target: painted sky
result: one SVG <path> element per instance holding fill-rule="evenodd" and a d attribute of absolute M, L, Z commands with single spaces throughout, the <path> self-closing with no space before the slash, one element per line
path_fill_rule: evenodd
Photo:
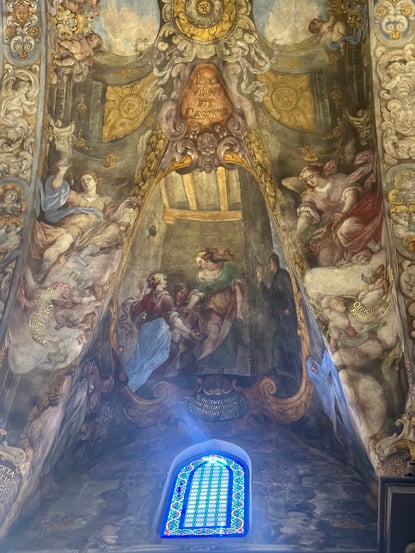
<path fill-rule="evenodd" d="M 135 3 L 130 0 L 101 0 L 99 4 L 100 15 L 94 19 L 94 30 L 100 34 L 104 42 L 104 46 L 113 53 L 121 55 L 132 55 L 143 50 L 154 41 L 159 28 L 160 18 L 159 10 L 157 0 L 137 0 Z"/>
<path fill-rule="evenodd" d="M 253 0 L 253 16 L 258 30 L 270 41 L 275 41 L 279 44 L 290 44 L 297 43 L 309 38 L 311 36 L 308 30 L 308 24 L 313 18 L 321 16 L 325 19 L 327 17 L 326 12 L 327 0 Z"/>
<path fill-rule="evenodd" d="M 160 23 L 160 16 L 157 0 L 138 0 L 134 3 L 130 0 L 101 0 L 99 6 L 101 15 L 95 18 L 94 28 L 102 37 L 106 48 L 114 53 L 121 55 L 131 55 L 143 50 L 155 39 Z M 280 44 L 291 44 L 300 42 L 310 37 L 307 24 L 315 17 L 327 18 L 327 0 L 262 0 L 253 0 L 253 16 L 258 29 L 268 40 L 275 41 Z"/>

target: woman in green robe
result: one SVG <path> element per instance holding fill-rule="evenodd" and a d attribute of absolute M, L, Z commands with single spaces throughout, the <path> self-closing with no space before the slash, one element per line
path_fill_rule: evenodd
<path fill-rule="evenodd" d="M 241 336 L 241 323 L 244 319 L 244 308 L 245 284 L 242 278 L 238 274 L 234 264 L 232 255 L 228 250 L 222 251 L 216 248 L 200 250 L 195 258 L 199 270 L 197 274 L 195 288 L 190 292 L 188 307 L 189 312 L 199 306 L 201 310 L 201 343 L 198 358 L 198 367 L 201 372 L 208 373 L 234 373 L 238 360 L 238 348 Z"/>

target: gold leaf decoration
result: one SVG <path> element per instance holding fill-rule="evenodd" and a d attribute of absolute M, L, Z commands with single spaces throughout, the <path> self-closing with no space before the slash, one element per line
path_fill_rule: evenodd
<path fill-rule="evenodd" d="M 106 93 L 106 100 L 102 138 L 104 142 L 120 139 L 130 134 L 140 126 L 149 112 L 152 106 L 152 99 L 147 93 L 148 89 L 155 77 L 151 74 L 141 81 L 122 86 L 108 86 Z"/>
<path fill-rule="evenodd" d="M 263 99 L 263 102 L 267 110 L 273 118 L 283 125 L 296 130 L 312 131 L 316 130 L 315 119 L 315 108 L 308 75 L 300 74 L 286 74 L 274 72 L 268 72 L 258 78 L 267 85 L 268 90 Z"/>
<path fill-rule="evenodd" d="M 210 43 L 223 39 L 232 31 L 237 17 L 237 5 L 236 0 L 228 0 L 224 2 L 220 0 L 173 0 L 173 15 L 178 30 L 184 37 L 195 42 Z"/>

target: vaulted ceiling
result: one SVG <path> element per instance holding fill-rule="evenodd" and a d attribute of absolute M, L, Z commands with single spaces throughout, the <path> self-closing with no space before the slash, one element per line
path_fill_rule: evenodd
<path fill-rule="evenodd" d="M 70 474 L 67 452 L 81 464 L 97 446 L 111 467 L 113 449 L 134 439 L 141 455 L 154 459 L 173 434 L 177 444 L 160 457 L 164 469 L 181 447 L 211 437 L 232 439 L 254 454 L 255 433 L 267 443 L 263 457 L 285 469 L 286 452 L 294 448 L 300 459 L 306 450 L 319 467 L 318 449 L 334 463 L 344 458 L 352 478 L 362 478 L 370 489 L 374 476 L 405 475 L 414 450 L 412 389 L 413 385 L 415 195 L 414 67 L 413 44 L 415 8 L 411 2 L 312 0 L 164 0 L 143 2 L 122 0 L 13 0 L 3 4 L 0 157 L 0 264 L 1 416 L 0 473 L 5 500 L 0 510 L 1 536 L 5 535 L 54 472 Z M 290 530 L 266 529 L 256 543 L 289 543 Z M 321 527 L 310 543 L 335 547 L 342 539 L 325 537 Z M 268 504 L 270 527 L 276 511 Z M 128 448 L 119 456 L 131 460 Z M 261 477 L 274 483 L 273 474 Z"/>

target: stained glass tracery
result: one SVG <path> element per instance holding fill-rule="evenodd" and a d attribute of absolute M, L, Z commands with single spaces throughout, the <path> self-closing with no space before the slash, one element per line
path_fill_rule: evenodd
<path fill-rule="evenodd" d="M 215 453 L 210 453 L 188 461 L 177 469 L 175 478 L 173 482 L 162 526 L 161 537 L 242 536 L 246 535 L 248 528 L 248 477 L 246 465 L 232 456 Z"/>

